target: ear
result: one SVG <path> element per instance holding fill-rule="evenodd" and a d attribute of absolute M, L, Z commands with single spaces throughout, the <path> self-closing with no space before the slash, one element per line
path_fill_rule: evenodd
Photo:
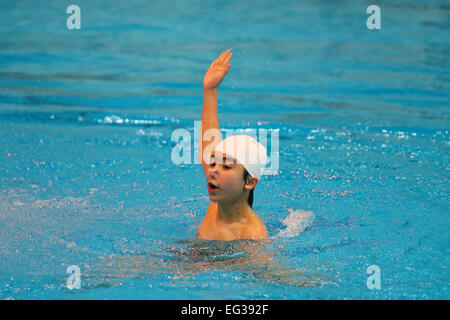
<path fill-rule="evenodd" d="M 248 179 L 245 185 L 244 184 L 245 189 L 252 190 L 257 185 L 258 181 L 258 179 L 254 177 L 248 177 Z"/>

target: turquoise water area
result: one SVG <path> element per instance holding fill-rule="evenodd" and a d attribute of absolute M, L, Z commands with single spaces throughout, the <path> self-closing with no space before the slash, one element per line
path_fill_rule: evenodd
<path fill-rule="evenodd" d="M 377 1 L 381 9 L 381 30 L 369 30 L 366 25 L 368 1 L 95 1 L 77 0 L 81 13 L 81 30 L 67 30 L 67 2 L 0 1 L 0 258 L 0 299 L 449 299 L 449 183 L 450 173 L 449 48 L 450 6 L 444 1 Z M 222 129 L 279 129 L 279 172 L 265 176 L 256 187 L 254 209 L 268 227 L 270 239 L 264 242 L 241 240 L 228 242 L 195 240 L 195 233 L 209 203 L 203 172 L 198 164 L 175 165 L 171 160 L 173 131 L 182 127 L 192 132 L 202 110 L 202 78 L 211 61 L 229 47 L 232 51 L 231 69 L 219 90 L 219 118 Z M 77 265 L 80 269 L 81 288 L 69 290 L 67 267 Z M 369 289 L 367 268 L 372 265 L 380 267 L 380 289 Z"/>

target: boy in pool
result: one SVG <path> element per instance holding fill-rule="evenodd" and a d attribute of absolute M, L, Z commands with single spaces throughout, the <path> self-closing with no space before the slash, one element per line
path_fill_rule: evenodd
<path fill-rule="evenodd" d="M 205 174 L 210 202 L 205 216 L 198 228 L 197 237 L 206 240 L 262 239 L 268 239 L 268 232 L 263 222 L 252 209 L 253 197 L 253 191 L 263 172 L 267 159 L 267 153 L 266 148 L 251 137 L 246 135 L 235 135 L 221 141 L 217 110 L 217 91 L 220 84 L 229 70 L 232 53 L 226 50 L 211 64 L 205 75 L 203 82 L 203 107 L 201 119 L 201 126 L 199 144 L 199 156 Z"/>

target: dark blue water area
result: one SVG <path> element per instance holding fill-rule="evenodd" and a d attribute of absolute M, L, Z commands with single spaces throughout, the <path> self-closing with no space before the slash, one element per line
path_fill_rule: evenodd
<path fill-rule="evenodd" d="M 0 299 L 447 299 L 449 295 L 449 193 L 450 119 L 449 5 L 444 1 L 381 1 L 381 30 L 367 29 L 367 1 L 230 1 L 224 2 L 186 1 L 80 1 L 81 30 L 67 30 L 67 5 L 57 1 L 4 1 L 0 2 L 0 274 Z M 225 48 L 233 51 L 230 70 L 219 89 L 218 108 L 221 132 L 267 135 L 267 147 L 276 170 L 268 170 L 255 189 L 254 211 L 264 220 L 269 232 L 269 240 L 202 241 L 194 237 L 209 203 L 202 167 L 196 163 L 195 129 L 202 112 L 202 79 L 209 65 Z M 190 141 L 184 154 L 191 161 L 176 165 L 177 129 L 187 133 Z M 369 289 L 367 268 L 375 264 L 380 269 L 381 289 Z M 75 265 L 80 269 L 81 289 L 69 289 L 67 267 Z"/>

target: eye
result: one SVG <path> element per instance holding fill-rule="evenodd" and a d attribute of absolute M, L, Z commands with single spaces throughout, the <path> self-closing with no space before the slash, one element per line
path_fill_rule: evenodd
<path fill-rule="evenodd" d="M 214 167 L 215 166 L 215 162 L 210 162 L 209 166 L 210 164 L 210 167 Z"/>
<path fill-rule="evenodd" d="M 231 169 L 231 167 L 227 165 L 224 165 L 223 168 L 227 169 Z"/>

